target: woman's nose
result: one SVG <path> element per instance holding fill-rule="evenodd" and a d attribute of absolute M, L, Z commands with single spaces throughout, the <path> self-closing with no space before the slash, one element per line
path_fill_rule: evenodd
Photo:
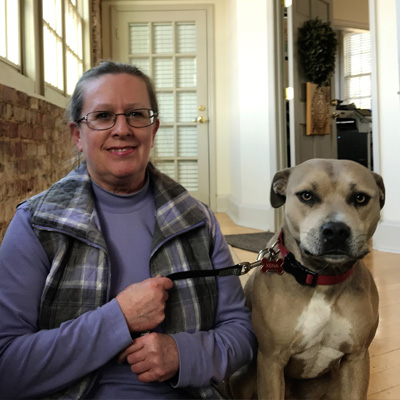
<path fill-rule="evenodd" d="M 112 133 L 115 135 L 121 135 L 125 136 L 133 134 L 133 129 L 128 123 L 124 114 L 119 114 L 117 115 L 116 116 L 116 120 L 114 125 L 112 129 Z"/>

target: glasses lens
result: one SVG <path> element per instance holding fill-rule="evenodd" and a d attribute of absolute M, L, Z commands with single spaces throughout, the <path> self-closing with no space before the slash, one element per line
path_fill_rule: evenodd
<path fill-rule="evenodd" d="M 94 112 L 87 114 L 87 125 L 91 128 L 93 129 L 104 130 L 111 128 L 114 124 L 115 118 L 116 118 L 115 113 L 111 112 L 101 111 L 97 112 Z"/>
<path fill-rule="evenodd" d="M 153 124 L 154 120 L 154 114 L 152 110 L 146 109 L 137 109 L 129 111 L 124 115 L 126 115 L 126 119 L 129 125 L 133 127 L 145 127 L 150 125 Z"/>

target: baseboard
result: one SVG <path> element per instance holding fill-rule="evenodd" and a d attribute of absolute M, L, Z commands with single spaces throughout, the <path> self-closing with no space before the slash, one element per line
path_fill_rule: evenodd
<path fill-rule="evenodd" d="M 373 248 L 376 250 L 383 251 L 387 252 L 400 253 L 400 223 L 395 221 L 383 221 L 379 223 L 379 224 L 375 233 L 373 237 Z"/>
<path fill-rule="evenodd" d="M 274 231 L 274 222 L 275 214 L 274 209 L 270 206 L 246 204 L 236 202 L 231 196 L 225 196 L 227 197 L 222 197 L 217 200 L 218 212 L 225 212 L 233 221 L 237 225 L 267 231 Z"/>

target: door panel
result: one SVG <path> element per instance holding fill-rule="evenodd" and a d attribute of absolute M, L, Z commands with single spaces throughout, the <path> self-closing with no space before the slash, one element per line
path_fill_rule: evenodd
<path fill-rule="evenodd" d="M 160 126 L 152 153 L 152 159 L 158 168 L 182 184 L 195 197 L 209 204 L 209 150 L 208 103 L 206 10 L 180 11 L 120 11 L 116 7 L 112 20 L 112 32 L 116 32 L 112 40 L 112 57 L 117 60 L 137 66 L 152 77 L 158 96 L 160 111 Z M 199 122 L 200 117 L 204 118 Z"/>
<path fill-rule="evenodd" d="M 331 0 L 298 0 L 293 2 L 292 6 L 288 7 L 288 66 L 289 86 L 293 87 L 294 91 L 294 98 L 289 101 L 290 159 L 291 166 L 296 165 L 308 159 L 315 158 L 337 158 L 337 143 L 336 124 L 335 120 L 331 119 L 331 133 L 328 135 L 306 135 L 306 79 L 302 71 L 299 59 L 297 43 L 298 31 L 305 21 L 318 17 L 325 22 L 332 22 L 332 7 Z M 331 80 L 331 98 L 334 98 L 334 77 Z"/>

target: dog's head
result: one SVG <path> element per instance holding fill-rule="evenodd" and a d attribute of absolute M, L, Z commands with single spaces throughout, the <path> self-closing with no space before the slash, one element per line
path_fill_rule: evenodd
<path fill-rule="evenodd" d="M 271 204 L 275 209 L 285 204 L 284 228 L 286 235 L 290 235 L 296 242 L 303 256 L 307 258 L 318 258 L 329 264 L 342 264 L 349 261 L 362 258 L 368 251 L 368 241 L 373 235 L 380 217 L 380 210 L 383 206 L 385 201 L 385 190 L 382 178 L 356 162 L 345 160 L 311 159 L 297 166 L 280 171 L 275 174 L 271 187 Z"/>

